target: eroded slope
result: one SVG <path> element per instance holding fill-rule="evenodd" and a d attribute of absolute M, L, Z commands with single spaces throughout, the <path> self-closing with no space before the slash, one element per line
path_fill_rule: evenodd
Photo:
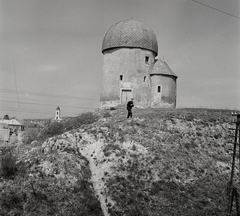
<path fill-rule="evenodd" d="M 35 179 L 39 192 L 42 179 L 50 179 L 44 187 L 49 193 L 43 192 L 50 199 L 58 188 L 61 197 L 61 188 L 65 188 L 70 197 L 72 193 L 71 201 L 74 205 L 78 202 L 75 212 L 80 212 L 80 208 L 90 212 L 86 215 L 124 215 L 134 216 L 147 215 L 151 216 L 162 215 L 225 215 L 227 204 L 227 185 L 230 176 L 231 154 L 232 144 L 229 143 L 232 133 L 228 128 L 233 126 L 231 122 L 231 112 L 222 110 L 191 109 L 161 110 L 156 109 L 134 110 L 134 119 L 126 119 L 126 111 L 121 109 L 111 111 L 107 110 L 97 112 L 101 117 L 96 123 L 83 125 L 79 128 L 48 139 L 41 146 L 39 143 L 23 156 L 22 160 L 30 164 L 28 170 L 30 179 Z M 49 210 L 55 209 L 57 215 L 61 215 L 61 208 L 66 209 L 72 205 L 64 198 L 54 202 Z M 33 191 L 30 180 L 25 180 L 24 184 L 31 192 L 28 196 L 32 196 Z M 14 182 L 4 182 L 4 187 L 10 186 Z M 69 215 L 75 215 L 72 210 Z M 238 165 L 235 172 L 238 173 Z"/>

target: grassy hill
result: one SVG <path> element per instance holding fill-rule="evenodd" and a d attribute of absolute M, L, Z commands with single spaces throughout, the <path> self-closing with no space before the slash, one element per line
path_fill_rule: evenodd
<path fill-rule="evenodd" d="M 228 129 L 234 126 L 230 110 L 194 109 L 133 109 L 133 119 L 126 119 L 126 110 L 120 108 L 115 110 L 101 110 L 60 123 L 55 123 L 47 126 L 34 136 L 36 140 L 31 144 L 27 143 L 34 138 L 29 139 L 21 146 L 26 152 L 17 157 L 11 156 L 5 158 L 13 165 L 2 171 L 0 182 L 0 215 L 98 215 L 125 216 L 188 215 L 226 215 L 227 201 L 227 187 L 230 175 L 232 156 L 232 144 L 228 144 L 234 132 Z M 239 185 L 238 179 L 234 179 L 235 185 Z M 235 172 L 238 174 L 238 163 Z"/>

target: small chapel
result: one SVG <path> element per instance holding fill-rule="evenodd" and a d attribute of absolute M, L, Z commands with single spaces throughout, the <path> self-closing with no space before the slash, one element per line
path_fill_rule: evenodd
<path fill-rule="evenodd" d="M 56 108 L 55 115 L 55 116 L 53 120 L 56 121 L 61 121 L 62 119 L 60 116 L 61 110 L 59 106 Z"/>
<path fill-rule="evenodd" d="M 100 97 L 101 107 L 112 107 L 125 104 L 134 97 L 134 103 L 136 107 L 143 108 L 149 107 L 156 108 L 176 108 L 177 82 L 177 76 L 171 69 L 167 63 L 163 60 L 157 59 L 158 53 L 158 45 L 157 38 L 153 30 L 143 23 L 130 19 L 132 20 L 124 20 L 117 23 L 110 27 L 105 36 L 102 43 L 103 63 L 103 69 L 101 95 Z"/>

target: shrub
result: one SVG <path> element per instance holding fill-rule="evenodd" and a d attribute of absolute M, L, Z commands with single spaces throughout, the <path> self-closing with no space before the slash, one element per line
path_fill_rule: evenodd
<path fill-rule="evenodd" d="M 111 114 L 109 112 L 105 112 L 104 114 L 103 112 L 103 116 L 104 118 L 111 117 Z"/>
<path fill-rule="evenodd" d="M 121 151 L 121 147 L 120 149 L 119 145 L 113 144 L 108 144 L 103 150 L 104 155 L 105 157 L 110 156 L 110 155 L 118 150 L 120 153 Z"/>
<path fill-rule="evenodd" d="M 44 132 L 48 137 L 56 135 L 62 134 L 64 130 L 64 126 L 63 123 L 59 122 L 54 122 L 50 124 L 49 125 L 44 131 Z"/>
<path fill-rule="evenodd" d="M 12 180 L 7 181 L 0 177 L 0 215 L 8 216 L 15 215 L 39 215 L 43 216 L 52 215 L 78 215 L 99 216 L 103 216 L 100 203 L 95 196 L 90 179 L 91 173 L 87 166 L 87 160 L 81 168 L 81 174 L 79 174 L 79 169 L 68 164 L 57 154 L 38 156 L 36 151 L 30 151 L 29 155 L 25 155 L 25 160 L 17 164 L 19 168 L 27 168 L 28 175 L 22 172 L 22 170 L 18 168 L 18 172 Z M 40 160 L 45 161 L 48 160 L 56 162 L 54 168 L 57 174 L 62 169 L 74 177 L 78 181 L 70 184 L 64 177 L 59 179 L 52 175 L 46 175 L 38 165 Z M 67 157 L 71 159 L 74 155 L 72 154 Z"/>
<path fill-rule="evenodd" d="M 89 124 L 93 123 L 98 120 L 98 116 L 93 114 L 92 112 L 86 112 L 76 117 L 67 119 L 67 120 L 59 122 L 50 122 L 42 129 L 39 128 L 29 129 L 25 132 L 23 139 L 23 143 L 28 144 L 35 140 L 39 141 L 43 141 L 49 137 L 55 136 L 61 134 L 66 131 L 79 128 L 81 126 L 85 124 Z"/>
<path fill-rule="evenodd" d="M 91 112 L 85 112 L 87 113 L 82 113 L 82 114 L 74 118 L 69 119 L 63 123 L 64 125 L 64 127 L 66 131 L 79 128 L 81 126 L 85 124 L 91 124 L 97 121 L 98 120 L 98 116 L 94 114 Z"/>
<path fill-rule="evenodd" d="M 29 144 L 35 140 L 37 140 L 38 135 L 40 131 L 40 129 L 38 128 L 30 128 L 32 129 L 27 129 L 24 133 L 22 141 L 24 144 Z"/>
<path fill-rule="evenodd" d="M 79 125 L 77 125 L 78 127 L 84 124 L 89 124 L 93 123 L 98 120 L 98 117 L 91 112 L 85 112 L 87 113 L 83 113 L 77 117 L 76 116 L 77 121 L 78 119 Z"/>
<path fill-rule="evenodd" d="M 37 179 L 27 178 L 23 178 L 18 181 L 13 181 L 12 184 L 6 184 L 4 190 L 0 190 L 0 215 L 44 215 L 76 215 L 101 216 L 103 215 L 101 209 L 99 201 L 94 197 L 94 193 L 89 184 L 85 184 L 84 190 L 74 190 L 74 189 L 65 187 L 62 183 L 61 185 L 56 184 L 56 180 L 51 177 L 41 176 L 43 177 L 37 177 Z"/>
<path fill-rule="evenodd" d="M 2 160 L 1 175 L 2 176 L 6 178 L 9 178 L 15 175 L 17 171 L 16 158 L 17 157 L 14 157 L 11 153 L 7 153 L 7 154 L 3 156 Z"/>
<path fill-rule="evenodd" d="M 137 150 L 135 143 L 132 147 L 132 150 L 135 151 Z"/>

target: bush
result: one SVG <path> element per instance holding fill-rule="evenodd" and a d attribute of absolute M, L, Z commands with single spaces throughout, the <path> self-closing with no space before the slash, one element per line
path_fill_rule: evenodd
<path fill-rule="evenodd" d="M 61 134 L 64 132 L 64 126 L 62 122 L 53 122 L 49 124 L 48 127 L 45 128 L 42 134 L 42 136 L 47 138 L 48 137 L 49 137 Z"/>
<path fill-rule="evenodd" d="M 32 129 L 27 129 L 24 134 L 23 137 L 22 142 L 25 144 L 29 144 L 35 140 L 37 140 L 38 135 L 40 131 L 40 129 L 38 128 L 30 128 Z"/>
<path fill-rule="evenodd" d="M 121 147 L 120 149 L 119 145 L 115 144 L 108 144 L 103 150 L 104 156 L 107 157 L 111 155 L 113 153 L 117 151 L 121 152 Z"/>
<path fill-rule="evenodd" d="M 29 144 L 33 141 L 35 140 L 39 141 L 43 141 L 49 137 L 55 136 L 63 133 L 70 130 L 76 129 L 85 124 L 89 124 L 93 123 L 98 120 L 98 116 L 93 114 L 92 112 L 86 112 L 76 117 L 67 119 L 60 122 L 49 122 L 44 128 L 44 129 L 37 128 L 31 129 L 27 129 L 27 130 L 24 134 L 23 139 L 23 143 L 25 144 Z"/>
<path fill-rule="evenodd" d="M 91 124 L 97 121 L 98 120 L 98 116 L 95 115 L 91 112 L 85 112 L 87 113 L 82 113 L 82 114 L 74 118 L 71 118 L 64 122 L 64 127 L 66 131 L 79 128 L 81 126 L 85 124 Z"/>
<path fill-rule="evenodd" d="M 12 177 L 16 174 L 18 169 L 17 168 L 16 161 L 16 157 L 14 157 L 11 153 L 7 153 L 7 154 L 3 156 L 2 160 L 1 175 L 2 176 L 6 178 L 8 178 Z"/>
<path fill-rule="evenodd" d="M 100 216 L 104 216 L 101 209 L 100 202 L 96 198 L 89 182 L 89 178 L 83 179 L 79 179 L 74 187 L 67 187 L 65 183 L 57 183 L 56 178 L 52 176 L 38 175 L 33 178 L 28 176 L 22 177 L 24 178 L 15 179 L 11 182 L 5 182 L 1 185 L 0 183 L 0 215 L 4 215 L 8 216 L 15 215 L 39 215 L 43 216 L 52 215 L 77 215 Z"/>
<path fill-rule="evenodd" d="M 111 117 L 111 114 L 109 112 L 105 112 L 104 114 L 103 112 L 103 117 L 106 118 Z"/>

